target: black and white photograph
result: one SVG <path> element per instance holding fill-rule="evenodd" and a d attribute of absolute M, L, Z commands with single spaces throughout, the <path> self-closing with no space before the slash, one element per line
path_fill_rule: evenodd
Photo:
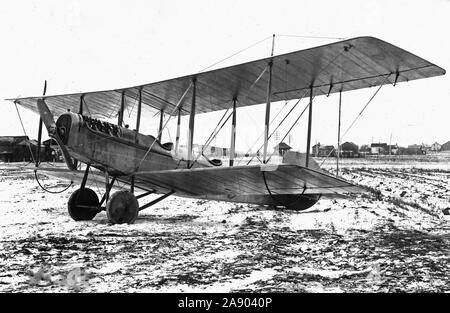
<path fill-rule="evenodd" d="M 275 294 L 336 293 L 450 293 L 450 78 L 447 72 L 450 67 L 450 0 L 389 0 L 209 1 L 154 0 L 150 1 L 25 0 L 0 2 L 0 270 L 0 293 L 145 293 L 178 295 L 171 307 L 201 311 L 232 308 L 264 311 L 277 304 Z M 223 295 L 220 301 L 210 300 L 208 294 Z"/>

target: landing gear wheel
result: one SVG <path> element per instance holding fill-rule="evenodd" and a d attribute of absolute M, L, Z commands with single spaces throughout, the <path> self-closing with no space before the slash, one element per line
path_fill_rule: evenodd
<path fill-rule="evenodd" d="M 137 199 L 131 192 L 127 191 L 116 191 L 110 198 L 106 206 L 107 217 L 110 223 L 115 224 L 120 224 L 125 223 L 132 224 L 136 219 L 138 215 L 139 209 L 139 205 Z"/>
<path fill-rule="evenodd" d="M 99 209 L 99 200 L 97 194 L 93 190 L 88 188 L 79 189 L 72 193 L 69 199 L 68 204 L 68 210 L 69 214 L 73 220 L 77 221 L 81 221 L 92 220 L 100 210 Z"/>

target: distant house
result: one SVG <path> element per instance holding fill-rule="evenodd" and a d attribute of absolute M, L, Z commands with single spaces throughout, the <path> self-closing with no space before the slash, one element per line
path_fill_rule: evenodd
<path fill-rule="evenodd" d="M 371 154 L 378 155 L 382 154 L 386 154 L 390 151 L 388 151 L 388 147 L 387 143 L 372 143 L 370 147 L 371 149 Z"/>
<path fill-rule="evenodd" d="M 289 145 L 283 142 L 280 142 L 276 147 L 275 145 L 274 150 L 278 152 L 279 156 L 284 156 L 284 154 L 288 151 L 292 149 Z"/>
<path fill-rule="evenodd" d="M 359 155 L 359 147 L 355 144 L 351 142 L 344 142 L 340 147 L 340 156 L 347 158 L 358 157 Z"/>
<path fill-rule="evenodd" d="M 334 157 L 335 155 L 334 146 L 330 145 L 322 145 L 319 143 L 312 147 L 312 154 L 316 157 L 329 157 L 327 156 Z"/>
<path fill-rule="evenodd" d="M 0 136 L 0 160 L 6 162 L 11 162 L 32 161 L 32 156 L 30 151 L 30 147 L 34 154 L 37 149 L 30 144 L 30 139 L 26 136 Z"/>
<path fill-rule="evenodd" d="M 399 149 L 398 145 L 397 144 L 395 145 L 388 145 L 388 149 L 387 153 L 391 155 L 398 155 Z"/>
<path fill-rule="evenodd" d="M 441 151 L 450 151 L 450 141 L 449 141 L 445 143 L 441 146 Z"/>
<path fill-rule="evenodd" d="M 414 145 L 410 145 L 404 150 L 403 154 L 412 155 L 419 155 L 426 154 L 426 150 L 425 150 L 424 146 L 416 144 L 412 144 Z"/>
<path fill-rule="evenodd" d="M 442 147 L 443 146 L 436 142 L 432 144 L 430 148 L 430 151 L 440 151 Z"/>
<path fill-rule="evenodd" d="M 365 157 L 366 155 L 370 155 L 371 151 L 371 148 L 367 145 L 362 145 L 359 149 L 359 155 Z"/>

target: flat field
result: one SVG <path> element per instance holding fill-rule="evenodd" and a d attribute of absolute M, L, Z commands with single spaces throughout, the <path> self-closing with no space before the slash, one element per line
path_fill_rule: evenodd
<path fill-rule="evenodd" d="M 109 225 L 104 211 L 91 221 L 79 222 L 72 221 L 67 212 L 67 199 L 78 186 L 73 186 L 63 193 L 55 194 L 45 192 L 36 183 L 33 171 L 25 168 L 25 164 L 0 164 L 0 292 L 302 292 L 450 292 L 450 220 L 443 212 L 450 207 L 450 154 L 437 154 L 423 156 L 374 158 L 368 159 L 342 159 L 340 165 L 342 177 L 357 184 L 370 187 L 373 193 L 339 200 L 322 199 L 311 209 L 301 212 L 273 210 L 261 206 L 186 199 L 171 197 L 142 212 L 134 225 Z M 68 182 L 41 176 L 42 183 L 53 191 L 62 190 Z M 335 174 L 335 160 L 329 159 L 322 164 L 324 168 Z M 101 195 L 102 186 L 92 185 L 93 189 Z"/>

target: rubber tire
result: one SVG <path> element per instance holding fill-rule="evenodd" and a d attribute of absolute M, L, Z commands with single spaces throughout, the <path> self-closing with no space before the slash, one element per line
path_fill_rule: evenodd
<path fill-rule="evenodd" d="M 70 197 L 68 203 L 68 212 L 72 219 L 76 221 L 83 221 L 92 220 L 96 215 L 99 211 L 92 210 L 84 208 L 77 207 L 77 204 L 94 206 L 99 207 L 99 200 L 97 194 L 93 190 L 85 187 L 83 191 L 80 195 L 81 189 L 74 191 Z M 78 204 L 74 202 L 78 200 Z"/>
<path fill-rule="evenodd" d="M 110 198 L 106 206 L 106 212 L 108 220 L 112 224 L 121 224 L 125 223 L 132 224 L 136 219 L 138 215 L 139 211 L 139 206 L 137 198 L 129 191 L 116 191 Z"/>

